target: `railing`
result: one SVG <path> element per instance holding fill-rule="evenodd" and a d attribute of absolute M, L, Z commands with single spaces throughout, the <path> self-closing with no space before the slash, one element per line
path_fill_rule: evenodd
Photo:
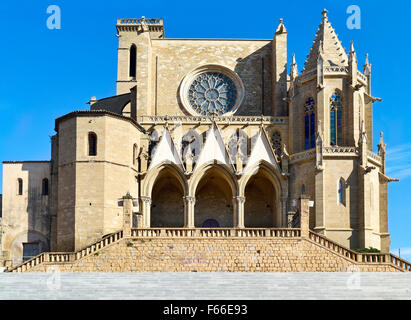
<path fill-rule="evenodd" d="M 316 233 L 310 231 L 309 234 L 309 239 L 319 244 L 352 260 L 357 262 L 358 260 L 358 253 L 355 252 L 345 247 L 340 245 L 335 242 L 330 240 L 323 236 Z"/>
<path fill-rule="evenodd" d="M 400 258 L 392 254 L 389 255 L 390 259 L 390 263 L 400 268 L 411 272 L 411 264 L 407 261 Z"/>
<path fill-rule="evenodd" d="M 158 25 L 163 25 L 163 19 L 151 19 L 139 18 L 137 19 L 118 19 L 117 25 L 118 24 L 140 24 L 144 21 L 146 24 L 151 25 L 149 24 Z"/>
<path fill-rule="evenodd" d="M 374 160 L 375 161 L 379 164 L 383 163 L 382 162 L 382 158 L 380 156 L 369 150 L 367 150 L 367 156 Z"/>
<path fill-rule="evenodd" d="M 355 154 L 355 156 L 358 152 L 358 149 L 355 147 L 351 147 L 345 146 L 347 147 L 341 146 L 333 146 L 331 147 L 323 147 L 323 153 L 326 154 L 336 154 L 334 153 L 343 154 L 343 153 L 348 154 L 346 153 Z"/>
<path fill-rule="evenodd" d="M 292 164 L 301 161 L 309 159 L 314 158 L 316 154 L 316 150 L 315 148 L 313 149 L 307 150 L 299 153 L 293 154 L 290 157 L 290 163 Z"/>
<path fill-rule="evenodd" d="M 317 243 L 354 261 L 358 263 L 377 264 L 385 263 L 386 264 L 391 264 L 403 270 L 401 271 L 407 271 L 411 272 L 411 264 L 408 262 L 392 254 L 378 253 L 358 253 L 341 245 L 340 245 L 335 242 L 330 240 L 323 236 L 316 233 L 309 231 L 309 239 Z"/>
<path fill-rule="evenodd" d="M 287 228 L 244 228 L 240 229 L 228 228 L 152 228 L 148 229 L 140 228 L 131 230 L 131 237 L 145 238 L 160 237 L 198 237 L 202 238 L 235 237 L 245 238 L 258 237 L 277 237 L 281 238 L 300 237 L 301 233 L 300 229 L 296 228 L 291 229 Z"/>
<path fill-rule="evenodd" d="M 23 272 L 44 262 L 58 263 L 62 263 L 71 262 L 80 259 L 97 251 L 112 243 L 117 241 L 123 238 L 123 230 L 115 233 L 108 235 L 104 237 L 100 240 L 74 253 L 62 252 L 45 252 L 31 259 L 26 261 L 18 266 L 11 268 L 6 271 L 10 272 Z"/>
<path fill-rule="evenodd" d="M 357 71 L 357 76 L 360 80 L 366 84 L 368 83 L 368 79 L 367 78 L 364 74 L 359 71 Z"/>
<path fill-rule="evenodd" d="M 350 75 L 350 71 L 348 67 L 344 66 L 324 66 L 324 74 L 335 74 Z M 312 70 L 305 71 L 295 79 L 299 83 L 306 82 L 304 81 L 310 80 L 315 77 L 317 73 L 317 69 L 310 69 Z M 357 78 L 366 85 L 367 85 L 368 81 L 367 77 L 364 74 L 357 70 Z"/>

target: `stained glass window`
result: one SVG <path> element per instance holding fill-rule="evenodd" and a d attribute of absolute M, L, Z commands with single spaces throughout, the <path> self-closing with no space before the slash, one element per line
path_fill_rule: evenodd
<path fill-rule="evenodd" d="M 204 73 L 198 76 L 192 83 L 188 91 L 188 99 L 192 108 L 199 114 L 206 116 L 217 115 L 219 116 L 231 111 L 235 104 L 237 97 L 237 90 L 232 80 L 228 77 L 220 73 L 212 72 Z"/>
<path fill-rule="evenodd" d="M 343 144 L 342 123 L 342 107 L 343 109 L 342 99 L 341 95 L 337 92 L 335 92 L 330 99 L 330 144 L 333 146 L 337 145 L 341 146 Z"/>
<path fill-rule="evenodd" d="M 315 103 L 314 99 L 310 97 L 306 101 L 304 107 L 304 111 L 305 115 L 304 119 L 305 127 L 304 131 L 305 139 L 304 141 L 305 149 L 306 150 L 310 149 L 315 148 Z"/>

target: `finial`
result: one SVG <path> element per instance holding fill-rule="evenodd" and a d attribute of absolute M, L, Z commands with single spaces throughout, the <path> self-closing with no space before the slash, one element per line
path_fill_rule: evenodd
<path fill-rule="evenodd" d="M 283 23 L 283 18 L 280 18 L 280 23 L 277 28 L 276 33 L 286 33 L 287 31 Z"/>
<path fill-rule="evenodd" d="M 385 154 L 386 146 L 385 142 L 384 144 L 383 136 L 383 132 L 380 132 L 380 141 L 378 145 L 378 153 L 380 156 L 384 154 Z"/>
<path fill-rule="evenodd" d="M 294 78 L 298 76 L 298 70 L 296 61 L 295 57 L 295 53 L 293 53 L 291 66 L 290 75 Z"/>
<path fill-rule="evenodd" d="M 324 21 L 328 19 L 327 14 L 328 14 L 328 10 L 326 9 L 325 8 L 322 12 L 323 17 L 323 21 Z"/>
<path fill-rule="evenodd" d="M 353 39 L 352 41 L 351 39 L 350 53 L 351 53 L 355 52 L 354 45 Z"/>
<path fill-rule="evenodd" d="M 364 73 L 366 76 L 370 76 L 371 74 L 371 64 L 369 62 L 369 56 L 367 52 L 366 57 L 365 65 L 363 66 L 364 72 Z"/>

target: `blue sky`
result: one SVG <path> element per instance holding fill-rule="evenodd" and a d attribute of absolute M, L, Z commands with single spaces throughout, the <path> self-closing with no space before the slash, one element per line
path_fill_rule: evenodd
<path fill-rule="evenodd" d="M 360 67 L 364 64 L 365 54 L 369 53 L 373 67 L 372 94 L 384 100 L 374 105 L 374 151 L 379 139 L 379 132 L 383 131 L 387 149 L 387 174 L 402 181 L 389 184 L 389 227 L 392 238 L 392 251 L 398 254 L 398 248 L 402 248 L 402 255 L 411 261 L 411 208 L 403 203 L 406 190 L 411 190 L 411 118 L 408 102 L 408 88 L 403 88 L 403 83 L 408 83 L 406 66 L 411 48 L 408 34 L 410 2 L 398 1 L 395 5 L 384 1 L 318 1 L 314 2 L 302 1 L 220 1 L 210 0 L 206 2 L 157 0 L 153 1 L 84 1 L 30 0 L 12 1 L 2 1 L 0 9 L 0 25 L 3 43 L 0 53 L 0 160 L 50 160 L 50 136 L 54 135 L 54 119 L 74 110 L 88 109 L 86 103 L 92 95 L 98 98 L 115 95 L 117 44 L 115 24 L 117 18 L 137 18 L 143 16 L 164 19 L 166 38 L 252 38 L 271 39 L 282 16 L 287 29 L 289 57 L 295 51 L 298 65 L 301 70 L 321 20 L 321 10 L 328 8 L 329 18 L 348 53 L 350 41 L 354 40 Z M 46 10 L 49 5 L 58 5 L 61 9 L 61 30 L 49 30 L 46 25 L 48 15 Z M 353 4 L 361 8 L 361 30 L 351 30 L 347 28 L 347 7 Z"/>

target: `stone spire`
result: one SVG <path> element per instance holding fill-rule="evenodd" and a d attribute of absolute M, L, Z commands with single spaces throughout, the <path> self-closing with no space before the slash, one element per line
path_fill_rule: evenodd
<path fill-rule="evenodd" d="M 349 56 L 349 61 L 353 63 L 356 63 L 357 62 L 356 53 L 354 47 L 354 43 L 352 40 L 351 42 Z"/>
<path fill-rule="evenodd" d="M 378 145 L 378 153 L 380 156 L 384 153 L 385 155 L 386 148 L 386 144 L 384 143 L 383 136 L 383 132 L 381 132 L 380 135 L 380 141 Z"/>
<path fill-rule="evenodd" d="M 291 79 L 295 79 L 298 75 L 298 70 L 296 61 L 295 57 L 295 53 L 293 53 L 292 61 L 290 71 L 290 77 Z"/>
<path fill-rule="evenodd" d="M 364 75 L 369 76 L 371 75 L 371 66 L 372 66 L 369 62 L 369 56 L 367 52 L 366 57 L 366 61 L 364 67 L 363 65 Z"/>
<path fill-rule="evenodd" d="M 321 53 L 323 57 L 324 65 L 329 65 L 348 66 L 348 58 L 346 53 L 340 42 L 336 33 L 328 19 L 328 12 L 325 8 L 322 14 L 323 16 L 322 21 L 319 27 L 314 40 L 309 54 L 307 57 L 303 71 L 308 71 L 316 68 L 318 59 L 318 55 Z"/>

